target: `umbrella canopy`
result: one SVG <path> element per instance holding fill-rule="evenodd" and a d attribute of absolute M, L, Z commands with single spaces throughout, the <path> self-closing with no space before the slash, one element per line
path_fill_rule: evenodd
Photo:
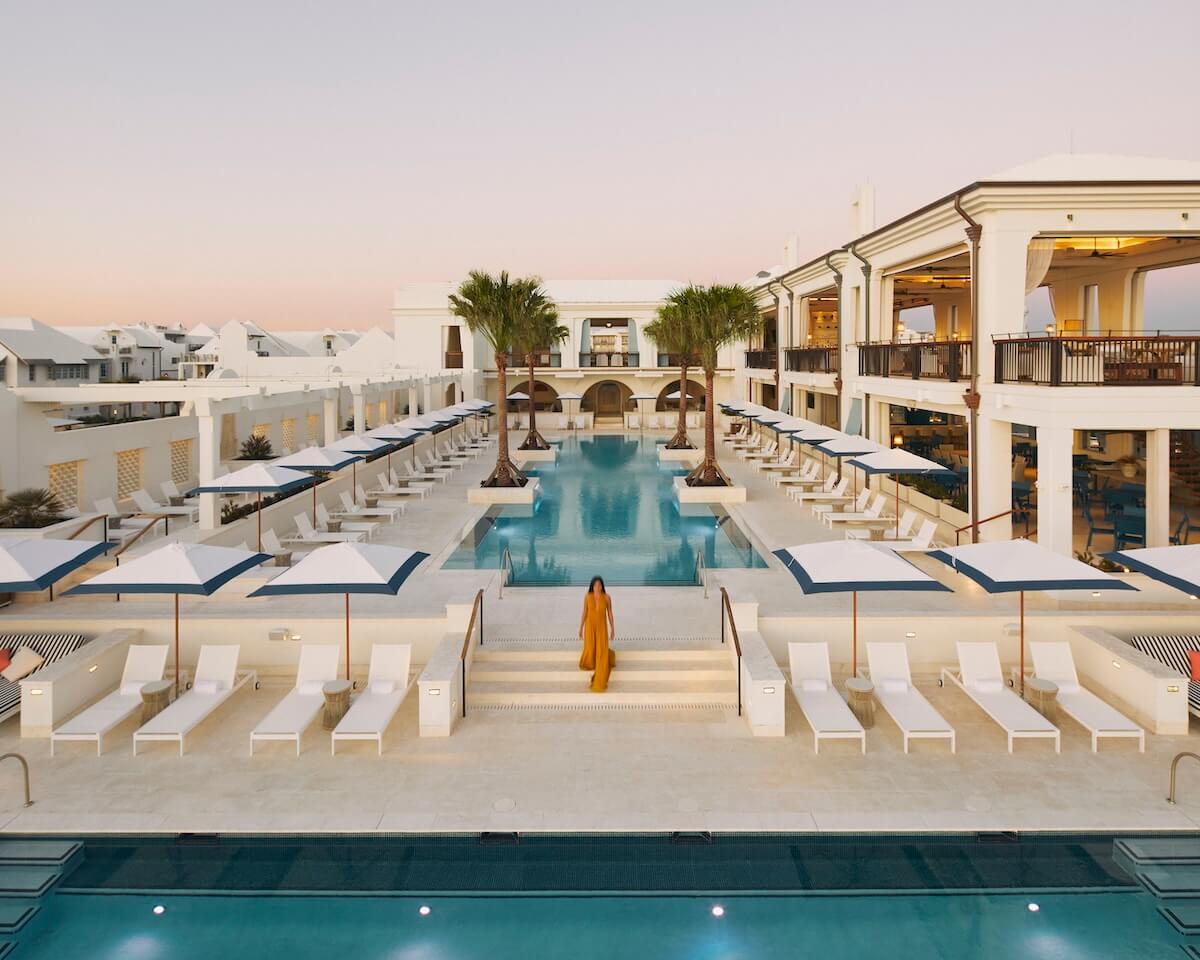
<path fill-rule="evenodd" d="M 630 395 L 630 399 L 637 402 L 649 400 L 657 400 L 657 394 L 641 392 L 637 392 Z"/>
<path fill-rule="evenodd" d="M 273 466 L 306 471 L 333 472 L 361 459 L 360 455 L 330 446 L 320 447 L 312 446 L 273 461 Z"/>
<path fill-rule="evenodd" d="M 877 442 L 861 436 L 853 435 L 843 435 L 815 444 L 816 449 L 829 456 L 837 458 L 856 457 L 881 451 L 885 449 L 882 445 Z M 854 465 L 856 461 L 852 460 L 850 464 Z"/>
<path fill-rule="evenodd" d="M 814 445 L 824 443 L 847 436 L 839 430 L 821 425 L 815 425 L 795 432 L 791 435 L 797 440 Z"/>
<path fill-rule="evenodd" d="M 862 592 L 893 591 L 920 591 L 949 592 L 949 588 L 894 552 L 857 540 L 844 540 L 809 543 L 774 551 L 774 555 L 782 562 L 806 594 L 850 592 L 852 596 L 852 639 L 853 673 L 857 676 L 857 593 Z"/>
<path fill-rule="evenodd" d="M 462 405 L 468 407 L 473 410 L 480 411 L 488 409 L 495 405 L 494 402 L 476 399 L 462 401 Z"/>
<path fill-rule="evenodd" d="M 1200 544 L 1190 545 L 1183 544 L 1171 546 L 1154 547 L 1105 553 L 1105 557 L 1136 572 L 1141 573 L 1190 595 L 1195 600 L 1200 594 Z"/>
<path fill-rule="evenodd" d="M 521 391 L 514 391 L 508 395 L 507 399 L 520 401 L 529 399 L 529 395 Z"/>
<path fill-rule="evenodd" d="M 309 473 L 273 464 L 256 463 L 205 482 L 195 489 L 199 493 L 256 493 L 257 549 L 261 552 L 261 514 L 263 493 L 288 493 L 317 483 Z"/>
<path fill-rule="evenodd" d="M 341 439 L 330 445 L 335 449 L 350 453 L 362 455 L 369 455 L 385 452 L 392 444 L 380 439 L 363 435 L 351 435 Z"/>
<path fill-rule="evenodd" d="M 420 435 L 420 431 L 395 424 L 387 424 L 366 432 L 365 437 L 380 440 L 392 444 L 407 444 Z"/>
<path fill-rule="evenodd" d="M 785 420 L 790 419 L 790 415 L 781 412 L 777 410 L 768 409 L 764 409 L 754 413 L 752 418 L 761 423 L 768 424 Z"/>
<path fill-rule="evenodd" d="M 938 463 L 900 448 L 887 448 L 875 443 L 874 451 L 857 457 L 849 463 L 869 474 L 907 474 L 954 473 Z"/>
<path fill-rule="evenodd" d="M 0 540 L 0 593 L 36 592 L 50 588 L 63 577 L 106 551 L 112 544 L 104 542 L 50 539 L 16 538 L 9 540 Z"/>
<path fill-rule="evenodd" d="M 563 392 L 558 394 L 558 400 L 568 400 L 575 401 L 582 400 L 583 396 L 580 394 L 572 392 Z"/>
<path fill-rule="evenodd" d="M 316 549 L 249 596 L 303 595 L 341 593 L 345 598 L 345 630 L 346 678 L 350 680 L 350 648 L 349 605 L 351 593 L 395 595 L 410 575 L 429 555 L 423 552 L 400 547 L 346 542 Z"/>
<path fill-rule="evenodd" d="M 1030 590 L 1085 590 L 1094 591 L 1108 589 L 1135 590 L 1133 586 L 1091 566 L 1043 547 L 1027 539 L 975 543 L 931 551 L 927 555 L 944 563 L 978 583 L 990 594 L 1018 592 L 1020 596 L 1020 664 L 1021 688 L 1023 693 L 1025 648 L 1024 635 L 1024 593 Z"/>
<path fill-rule="evenodd" d="M 786 433 L 791 434 L 814 426 L 813 422 L 800 418 L 791 417 L 769 424 L 772 429 L 779 433 Z"/>
<path fill-rule="evenodd" d="M 270 559 L 269 555 L 231 548 L 192 543 L 169 544 L 98 575 L 68 591 L 68 595 L 139 593 L 144 594 L 174 594 L 175 684 L 178 691 L 179 676 L 179 594 L 208 596 L 239 574 Z"/>

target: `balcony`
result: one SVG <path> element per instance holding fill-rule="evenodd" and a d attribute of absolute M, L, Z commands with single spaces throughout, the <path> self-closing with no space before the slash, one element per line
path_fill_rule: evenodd
<path fill-rule="evenodd" d="M 1200 335 L 1159 335 L 1147 336 L 1011 336 L 994 338 L 996 383 L 1022 383 L 1047 386 L 1161 386 L 1200 385 Z"/>
<path fill-rule="evenodd" d="M 747 350 L 745 353 L 745 367 L 753 369 L 777 369 L 778 354 L 776 350 Z"/>
<path fill-rule="evenodd" d="M 634 353 L 582 352 L 578 355 L 580 368 L 613 367 L 639 367 L 639 353 Z"/>
<path fill-rule="evenodd" d="M 835 346 L 821 347 L 792 348 L 784 350 L 785 370 L 793 372 L 836 374 L 839 370 L 839 351 Z"/>
<path fill-rule="evenodd" d="M 462 369 L 464 357 L 462 351 L 445 351 L 443 369 Z"/>
<path fill-rule="evenodd" d="M 562 364 L 561 354 L 547 350 L 533 351 L 534 367 L 545 367 L 560 368 Z M 508 355 L 508 367 L 528 367 L 528 354 L 510 351 Z"/>
<path fill-rule="evenodd" d="M 672 368 L 677 369 L 682 366 L 685 358 L 682 354 L 661 352 L 657 354 L 657 366 L 660 368 Z M 697 367 L 701 364 L 698 355 L 693 355 L 686 358 L 688 366 L 693 367 Z"/>
<path fill-rule="evenodd" d="M 859 343 L 859 376 L 867 376 L 955 382 L 970 379 L 970 341 L 919 341 L 896 343 Z"/>

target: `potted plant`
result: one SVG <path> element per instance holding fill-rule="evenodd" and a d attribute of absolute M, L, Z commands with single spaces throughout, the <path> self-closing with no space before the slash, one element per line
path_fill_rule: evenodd
<path fill-rule="evenodd" d="M 1140 462 L 1138 458 L 1132 455 L 1127 455 L 1117 459 L 1115 463 L 1119 466 L 1122 476 L 1126 479 L 1132 480 L 1136 477 Z"/>

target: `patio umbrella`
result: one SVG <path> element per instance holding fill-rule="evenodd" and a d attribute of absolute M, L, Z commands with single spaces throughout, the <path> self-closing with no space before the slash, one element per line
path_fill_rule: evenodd
<path fill-rule="evenodd" d="M 412 451 L 413 465 L 416 466 L 417 460 L 417 454 L 416 445 L 423 435 L 433 435 L 441 428 L 441 424 L 422 415 L 407 418 L 398 422 L 395 426 L 416 431 L 419 435 L 412 441 Z"/>
<path fill-rule="evenodd" d="M 1024 626 L 1025 592 L 1032 590 L 1083 590 L 1094 591 L 1108 589 L 1134 590 L 1133 586 L 1091 566 L 1024 539 L 983 542 L 931 551 L 927 555 L 944 563 L 978 583 L 989 593 L 1019 592 L 1020 628 L 1020 661 L 1021 691 L 1024 692 L 1025 631 Z"/>
<path fill-rule="evenodd" d="M 309 472 L 331 473 L 358 461 L 362 457 L 336 448 L 312 446 L 273 461 L 274 466 Z M 312 522 L 315 529 L 317 525 L 316 507 L 317 503 L 317 483 L 312 487 Z"/>
<path fill-rule="evenodd" d="M 0 539 L 0 592 L 9 593 L 38 592 L 48 589 L 53 600 L 53 584 L 68 574 L 106 551 L 115 544 L 107 542 L 25 538 Z"/>
<path fill-rule="evenodd" d="M 842 473 L 842 462 L 844 458 L 873 453 L 884 449 L 879 443 L 861 436 L 844 434 L 830 440 L 815 444 L 816 449 L 828 456 L 835 458 L 838 463 L 838 476 L 840 480 Z M 854 488 L 857 490 L 857 481 Z"/>
<path fill-rule="evenodd" d="M 350 597 L 351 593 L 395 595 L 409 576 L 429 554 L 401 547 L 345 542 L 320 548 L 313 551 L 269 582 L 252 593 L 251 597 L 343 593 L 345 600 L 345 631 L 346 679 L 350 680 Z"/>
<path fill-rule="evenodd" d="M 1133 571 L 1143 574 L 1186 593 L 1194 600 L 1200 595 L 1200 544 L 1190 545 L 1177 545 L 1134 549 L 1105 553 L 1104 557 Z"/>
<path fill-rule="evenodd" d="M 636 402 L 639 415 L 639 431 L 644 430 L 644 417 L 641 410 L 641 402 L 645 400 L 657 400 L 657 394 L 653 394 L 642 392 L 631 393 L 630 399 Z"/>
<path fill-rule="evenodd" d="M 233 493 L 254 493 L 256 497 L 257 534 L 256 549 L 261 551 L 261 514 L 263 493 L 288 493 L 313 484 L 315 490 L 316 480 L 310 474 L 275 464 L 256 463 L 201 484 L 195 491 L 199 493 L 228 494 Z"/>
<path fill-rule="evenodd" d="M 899 491 L 898 476 L 902 474 L 909 475 L 950 474 L 954 473 L 936 462 L 919 456 L 901 448 L 886 448 L 878 446 L 879 450 L 850 460 L 850 464 L 864 471 L 868 476 L 876 474 L 891 474 L 895 483 L 895 508 L 897 523 L 897 537 L 899 532 Z"/>
<path fill-rule="evenodd" d="M 370 438 L 381 440 L 391 445 L 387 452 L 387 460 L 389 475 L 391 470 L 391 463 L 390 459 L 394 449 L 399 449 L 414 444 L 421 434 L 417 430 L 395 424 L 387 424 L 369 431 L 364 435 Z"/>
<path fill-rule="evenodd" d="M 857 540 L 844 540 L 809 543 L 774 551 L 774 555 L 781 561 L 796 580 L 805 594 L 850 592 L 852 596 L 852 627 L 853 675 L 857 677 L 857 596 L 859 592 L 902 591 L 951 592 L 949 588 L 894 552 Z"/>
<path fill-rule="evenodd" d="M 581 394 L 570 392 L 558 393 L 558 399 L 565 403 L 571 401 L 581 401 L 583 398 Z M 575 422 L 573 418 L 569 421 L 573 426 Z"/>
<path fill-rule="evenodd" d="M 174 595 L 175 685 L 178 693 L 179 677 L 179 598 L 180 594 L 208 596 L 239 574 L 271 558 L 266 554 L 196 543 L 172 543 L 108 570 L 69 590 L 66 595 L 116 594 L 129 593 Z"/>
<path fill-rule="evenodd" d="M 356 454 L 363 457 L 391 450 L 395 445 L 385 441 L 363 435 L 351 435 L 341 439 L 330 445 L 335 449 L 350 453 Z M 354 490 L 354 502 L 357 503 L 357 484 L 356 473 L 358 460 L 352 462 L 352 482 Z"/>

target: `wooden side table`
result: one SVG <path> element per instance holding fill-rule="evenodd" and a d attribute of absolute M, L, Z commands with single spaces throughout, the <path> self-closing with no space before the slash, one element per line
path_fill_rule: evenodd
<path fill-rule="evenodd" d="M 1053 682 L 1042 678 L 1032 677 L 1025 680 L 1025 697 L 1039 712 L 1052 722 L 1056 722 L 1058 685 Z"/>
<path fill-rule="evenodd" d="M 347 680 L 336 680 L 324 683 L 322 690 L 325 701 L 323 721 L 323 729 L 332 731 L 348 711 L 352 686 L 351 682 Z"/>
<path fill-rule="evenodd" d="M 875 715 L 874 687 L 870 680 L 860 677 L 852 677 L 846 681 L 846 687 L 849 707 L 864 728 L 868 729 L 873 727 Z"/>
<path fill-rule="evenodd" d="M 141 720 L 143 724 L 147 722 L 159 713 L 169 704 L 171 691 L 174 685 L 172 680 L 161 680 L 144 684 L 141 689 L 142 707 Z"/>
<path fill-rule="evenodd" d="M 326 522 L 327 531 L 331 533 L 336 533 L 341 532 L 342 524 L 342 519 L 331 519 Z"/>

